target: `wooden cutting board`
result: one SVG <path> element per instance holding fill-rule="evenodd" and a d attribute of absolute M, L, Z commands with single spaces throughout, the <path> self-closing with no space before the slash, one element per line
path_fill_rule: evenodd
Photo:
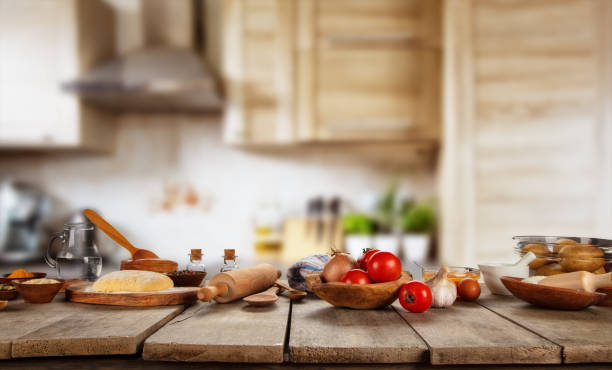
<path fill-rule="evenodd" d="M 164 306 L 184 304 L 193 302 L 197 300 L 197 293 L 200 288 L 196 287 L 178 287 L 156 292 L 144 292 L 140 293 L 126 292 L 119 292 L 109 293 L 95 292 L 91 290 L 92 283 L 84 283 L 80 284 L 73 284 L 66 288 L 66 299 L 72 302 L 107 305 L 128 306 Z"/>

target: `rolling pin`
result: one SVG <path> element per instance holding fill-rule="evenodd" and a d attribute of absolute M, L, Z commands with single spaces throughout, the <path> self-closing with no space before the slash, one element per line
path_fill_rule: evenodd
<path fill-rule="evenodd" d="M 281 275 L 281 271 L 268 264 L 261 264 L 252 267 L 224 272 L 215 275 L 209 282 L 207 287 L 201 288 L 198 292 L 198 299 L 205 302 L 214 300 L 220 303 L 227 303 L 267 289 L 272 286 Z"/>
<path fill-rule="evenodd" d="M 599 275 L 584 271 L 578 271 L 574 272 L 566 273 L 550 276 L 542 280 L 537 284 L 542 285 L 579 290 L 583 290 L 589 292 L 594 292 L 601 287 L 612 286 L 612 273 L 601 274 Z"/>

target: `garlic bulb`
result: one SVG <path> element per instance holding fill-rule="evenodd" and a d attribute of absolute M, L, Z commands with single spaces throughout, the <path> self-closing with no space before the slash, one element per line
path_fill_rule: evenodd
<path fill-rule="evenodd" d="M 447 266 L 444 264 L 435 276 L 425 282 L 430 288 L 433 296 L 432 307 L 442 308 L 451 306 L 457 298 L 457 289 L 455 284 L 447 278 L 448 272 L 449 271 Z"/>

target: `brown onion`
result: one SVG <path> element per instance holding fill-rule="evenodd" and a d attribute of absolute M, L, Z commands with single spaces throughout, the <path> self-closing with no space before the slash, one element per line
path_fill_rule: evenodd
<path fill-rule="evenodd" d="M 349 254 L 333 251 L 332 258 L 328 261 L 323 270 L 321 276 L 325 282 L 340 282 L 344 276 L 348 271 L 357 267 L 356 261 Z"/>

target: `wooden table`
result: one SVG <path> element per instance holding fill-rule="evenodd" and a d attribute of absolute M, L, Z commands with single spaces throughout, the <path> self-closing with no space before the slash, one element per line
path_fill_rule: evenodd
<path fill-rule="evenodd" d="M 292 304 L 283 295 L 274 306 L 263 308 L 248 307 L 241 301 L 229 304 L 196 303 L 183 312 L 184 307 L 131 308 L 88 305 L 58 301 L 45 305 L 30 305 L 12 301 L 5 311 L 0 312 L 0 357 L 5 358 L 59 356 L 136 354 L 134 358 L 119 360 L 135 362 L 132 367 L 166 368 L 161 361 L 224 363 L 229 365 L 257 363 L 265 364 L 278 363 L 273 368 L 316 368 L 322 363 L 326 369 L 341 363 L 380 363 L 387 367 L 404 364 L 419 366 L 494 364 L 541 364 L 612 363 L 612 308 L 593 307 L 580 311 L 559 311 L 535 308 L 512 297 L 494 296 L 485 293 L 477 302 L 458 302 L 451 308 L 430 310 L 422 314 L 405 312 L 397 303 L 385 309 L 362 311 L 335 308 L 316 298 L 309 297 L 303 302 Z M 7 361 L 28 364 L 25 359 Z M 45 360 L 36 360 L 41 367 Z M 142 346 L 142 360 L 138 354 Z"/>

